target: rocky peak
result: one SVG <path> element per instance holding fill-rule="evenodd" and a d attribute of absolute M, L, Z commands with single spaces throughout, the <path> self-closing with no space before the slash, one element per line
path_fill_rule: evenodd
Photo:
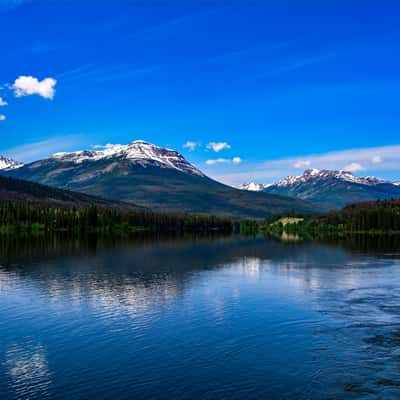
<path fill-rule="evenodd" d="M 23 166 L 23 164 L 14 160 L 13 159 L 2 156 L 0 156 L 0 170 L 10 170 L 19 168 Z"/>

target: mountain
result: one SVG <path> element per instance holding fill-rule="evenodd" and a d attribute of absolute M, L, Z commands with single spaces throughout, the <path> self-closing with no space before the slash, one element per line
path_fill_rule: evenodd
<path fill-rule="evenodd" d="M 24 165 L 23 164 L 14 160 L 0 155 L 0 170 L 10 170 L 19 168 Z"/>
<path fill-rule="evenodd" d="M 400 186 L 400 181 L 396 182 L 393 182 L 394 185 L 399 186 Z"/>
<path fill-rule="evenodd" d="M 251 183 L 245 183 L 239 186 L 240 191 L 241 190 L 244 190 L 258 192 L 262 191 L 272 185 L 270 184 L 261 184 L 253 182 L 249 182 Z"/>
<path fill-rule="evenodd" d="M 174 169 L 174 170 L 204 177 L 204 174 L 184 159 L 182 155 L 173 150 L 162 148 L 141 140 L 137 140 L 127 145 L 106 145 L 103 150 L 95 151 L 87 151 L 87 150 L 69 153 L 55 153 L 52 158 L 65 163 L 72 162 L 76 164 L 80 164 L 86 161 L 93 161 L 110 160 L 114 161 L 131 160 L 133 164 L 145 167 L 154 167 Z"/>
<path fill-rule="evenodd" d="M 107 198 L 130 202 L 156 210 L 250 217 L 263 217 L 270 214 L 294 210 L 308 212 L 316 210 L 304 201 L 265 193 L 258 193 L 243 191 L 224 185 L 209 178 L 185 159 L 182 155 L 175 151 L 159 147 L 144 141 L 135 141 L 127 145 L 108 145 L 100 151 L 81 151 L 69 153 L 58 153 L 49 158 L 31 163 L 15 170 L 3 172 L 8 176 L 29 180 L 52 186 Z"/>
<path fill-rule="evenodd" d="M 347 171 L 338 171 L 309 169 L 299 176 L 290 176 L 264 189 L 267 193 L 293 197 L 305 200 L 329 209 L 336 209 L 357 202 L 383 199 L 400 198 L 400 187 L 389 181 L 370 176 L 364 177 L 358 177 Z"/>
<path fill-rule="evenodd" d="M 130 204 L 117 201 L 109 200 L 74 192 L 51 187 L 28 181 L 21 180 L 2 176 L 0 176 L 0 202 L 25 202 L 43 205 L 71 207 L 86 207 L 94 205 L 103 208 L 113 208 L 123 210 L 139 209 L 139 207 Z"/>

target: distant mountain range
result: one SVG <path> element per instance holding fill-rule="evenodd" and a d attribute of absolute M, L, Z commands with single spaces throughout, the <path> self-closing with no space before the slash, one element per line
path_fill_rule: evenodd
<path fill-rule="evenodd" d="M 11 169 L 7 168 L 0 171 L 5 176 L 36 182 L 50 186 L 124 202 L 128 202 L 156 210 L 190 213 L 202 213 L 243 217 L 264 217 L 271 214 L 293 211 L 311 212 L 319 209 L 303 200 L 262 192 L 258 193 L 239 190 L 222 184 L 211 179 L 191 164 L 180 154 L 173 150 L 162 148 L 144 141 L 134 141 L 126 145 L 108 145 L 100 150 L 86 150 L 68 153 L 57 153 L 50 157 Z"/>
<path fill-rule="evenodd" d="M 325 208 L 334 209 L 342 207 L 352 203 L 383 199 L 400 198 L 400 187 L 399 182 L 395 183 L 385 180 L 370 176 L 364 177 L 358 177 L 347 171 L 339 171 L 308 169 L 302 175 L 296 176 L 290 176 L 274 184 L 261 185 L 253 183 L 239 186 L 241 189 L 250 190 L 258 190 L 265 193 L 276 194 L 301 199 L 318 205 Z"/>

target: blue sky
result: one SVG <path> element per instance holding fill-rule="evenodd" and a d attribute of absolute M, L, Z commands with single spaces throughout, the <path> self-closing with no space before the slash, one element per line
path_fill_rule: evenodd
<path fill-rule="evenodd" d="M 400 70 L 400 3 L 393 1 L 351 1 L 187 1 L 158 0 L 126 1 L 0 0 L 0 31 L 2 38 L 0 72 L 0 152 L 23 161 L 38 159 L 58 151 L 76 150 L 106 143 L 126 143 L 138 138 L 179 150 L 192 162 L 212 176 L 230 184 L 238 184 L 244 181 L 270 182 L 289 174 L 299 174 L 307 167 L 349 169 L 360 175 L 373 174 L 390 179 L 400 180 L 400 120 L 399 116 Z"/>

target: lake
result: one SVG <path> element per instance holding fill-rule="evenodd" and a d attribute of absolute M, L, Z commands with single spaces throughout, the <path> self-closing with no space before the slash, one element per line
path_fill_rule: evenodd
<path fill-rule="evenodd" d="M 400 247 L 397 239 L 356 239 L 339 243 L 311 243 L 289 238 L 287 243 L 265 238 L 225 237 L 221 238 L 149 239 L 122 242 L 62 240 L 1 240 L 0 245 L 0 399 L 374 399 L 400 399 Z"/>

